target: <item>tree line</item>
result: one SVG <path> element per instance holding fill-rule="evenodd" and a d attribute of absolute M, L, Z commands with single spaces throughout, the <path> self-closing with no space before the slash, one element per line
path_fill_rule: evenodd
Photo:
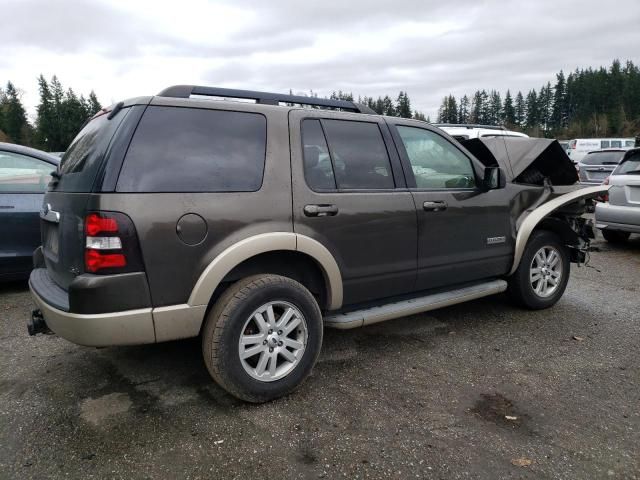
<path fill-rule="evenodd" d="M 40 99 L 36 110 L 37 116 L 33 125 L 28 121 L 26 111 L 21 100 L 21 92 L 11 81 L 7 82 L 6 87 L 0 89 L 0 141 L 15 143 L 33 147 L 48 151 L 65 151 L 84 123 L 103 107 L 92 90 L 86 98 L 82 95 L 77 95 L 72 88 L 65 89 L 55 74 L 49 82 L 40 74 L 38 81 Z"/>
<path fill-rule="evenodd" d="M 523 131 L 532 136 L 540 136 L 562 138 L 619 136 L 634 136 L 640 133 L 640 68 L 631 61 L 626 61 L 624 65 L 618 60 L 614 60 L 610 67 L 578 69 L 566 76 L 562 70 L 556 74 L 554 85 L 548 82 L 538 90 L 534 89 L 524 93 L 518 91 L 514 96 L 509 89 L 503 96 L 496 90 L 479 90 L 470 96 L 464 95 L 459 98 L 449 95 L 444 98 L 438 112 L 438 122 L 455 124 L 468 123 L 495 125 L 503 125 L 508 128 Z"/>

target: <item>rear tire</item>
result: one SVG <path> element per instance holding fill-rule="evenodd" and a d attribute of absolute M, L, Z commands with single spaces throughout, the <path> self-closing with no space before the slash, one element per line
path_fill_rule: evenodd
<path fill-rule="evenodd" d="M 518 268 L 508 280 L 508 294 L 518 304 L 530 309 L 542 309 L 551 307 L 561 298 L 566 288 L 570 273 L 570 265 L 568 249 L 557 235 L 549 231 L 539 230 L 532 234 L 526 246 Z"/>
<path fill-rule="evenodd" d="M 601 231 L 603 236 L 608 242 L 613 243 L 624 243 L 630 238 L 630 233 L 616 230 L 605 229 Z"/>
<path fill-rule="evenodd" d="M 231 394 L 245 401 L 257 403 L 269 401 L 287 394 L 299 386 L 311 372 L 320 352 L 323 334 L 323 322 L 321 312 L 313 295 L 301 284 L 287 277 L 263 274 L 247 277 L 230 286 L 217 301 L 207 317 L 202 336 L 203 355 L 207 369 L 215 381 Z"/>

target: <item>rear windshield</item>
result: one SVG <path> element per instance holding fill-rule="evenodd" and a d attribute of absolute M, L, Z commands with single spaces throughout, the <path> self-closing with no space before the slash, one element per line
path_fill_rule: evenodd
<path fill-rule="evenodd" d="M 640 153 L 639 153 L 632 156 L 624 162 L 614 171 L 613 175 L 634 174 L 640 174 Z"/>
<path fill-rule="evenodd" d="M 147 109 L 139 124 L 128 151 L 116 188 L 117 192 L 223 192 L 256 191 L 260 189 L 264 171 L 266 147 L 266 118 L 260 114 L 243 112 L 173 107 L 152 106 Z"/>
<path fill-rule="evenodd" d="M 617 165 L 621 161 L 623 157 L 625 152 L 595 152 L 587 154 L 582 160 L 581 163 L 587 165 Z"/>
<path fill-rule="evenodd" d="M 62 157 L 59 170 L 61 177 L 54 189 L 58 191 L 73 192 L 90 192 L 108 146 L 117 128 L 130 109 L 126 107 L 110 120 L 107 113 L 99 116 L 89 122 L 80 132 L 73 141 Z"/>

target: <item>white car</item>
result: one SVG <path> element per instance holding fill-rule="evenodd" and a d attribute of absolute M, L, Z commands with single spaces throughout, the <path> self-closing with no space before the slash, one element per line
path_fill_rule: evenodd
<path fill-rule="evenodd" d="M 518 137 L 529 138 L 528 135 L 519 132 L 507 130 L 505 127 L 497 126 L 470 124 L 436 124 L 434 126 L 443 130 L 451 136 L 460 141 L 476 138 L 496 137 L 499 136 Z"/>
<path fill-rule="evenodd" d="M 622 149 L 627 150 L 634 147 L 635 143 L 635 138 L 594 138 L 586 139 L 574 139 L 570 140 L 570 145 L 567 153 L 575 165 L 582 160 L 589 152 L 607 149 Z"/>

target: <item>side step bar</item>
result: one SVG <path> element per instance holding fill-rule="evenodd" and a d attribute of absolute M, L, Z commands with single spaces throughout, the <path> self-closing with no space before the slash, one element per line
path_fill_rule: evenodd
<path fill-rule="evenodd" d="M 489 282 L 465 287 L 450 291 L 433 294 L 411 299 L 344 313 L 331 314 L 324 317 L 324 326 L 340 329 L 350 329 L 411 315 L 461 303 L 502 292 L 507 289 L 507 282 L 503 280 L 494 280 Z"/>

